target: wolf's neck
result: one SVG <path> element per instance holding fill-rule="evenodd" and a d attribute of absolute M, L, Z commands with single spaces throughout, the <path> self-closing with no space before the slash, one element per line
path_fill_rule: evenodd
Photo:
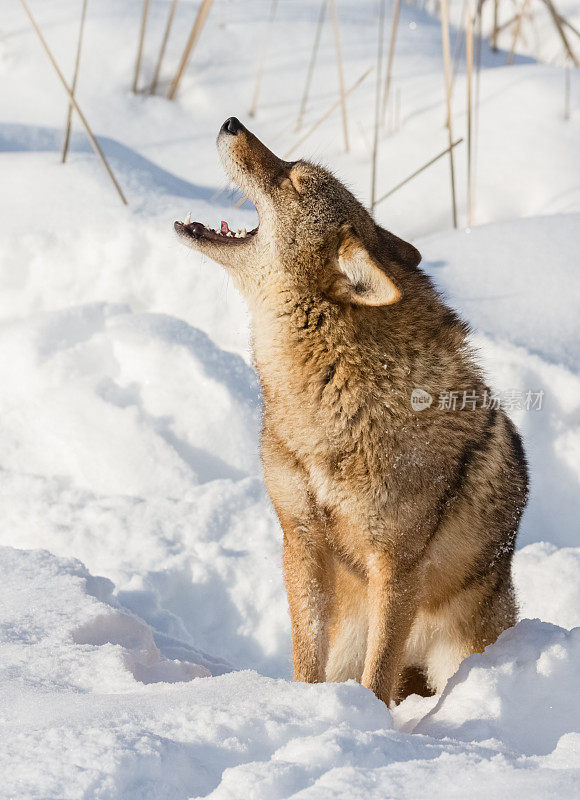
<path fill-rule="evenodd" d="M 349 312 L 324 298 L 311 295 L 301 296 L 297 293 L 283 298 L 276 306 L 268 305 L 253 309 L 254 358 L 263 388 L 266 406 L 282 404 L 287 408 L 293 406 L 296 413 L 316 413 L 325 402 L 331 389 L 338 387 L 344 401 L 342 409 L 347 415 L 351 412 L 350 391 L 364 383 L 372 383 L 372 366 L 369 362 L 369 353 L 359 347 Z M 376 368 L 385 377 L 382 365 L 377 363 Z"/>
<path fill-rule="evenodd" d="M 271 359 L 284 363 L 289 359 L 295 367 L 300 363 L 302 369 L 312 362 L 309 369 L 317 369 L 318 361 L 317 354 L 326 354 L 323 360 L 332 360 L 335 348 L 340 346 L 344 325 L 341 321 L 336 306 L 324 298 L 310 293 L 302 293 L 280 290 L 274 303 L 271 297 L 261 303 L 256 303 L 252 309 L 252 324 L 254 339 L 254 350 L 257 366 L 264 378 L 268 372 Z"/>

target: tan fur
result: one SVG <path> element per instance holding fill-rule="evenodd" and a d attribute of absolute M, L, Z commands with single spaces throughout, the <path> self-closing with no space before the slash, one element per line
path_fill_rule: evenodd
<path fill-rule="evenodd" d="M 378 226 L 346 188 L 327 171 L 308 162 L 282 162 L 236 120 L 229 120 L 221 130 L 217 145 L 227 172 L 255 204 L 261 222 L 257 232 L 243 241 L 209 241 L 200 223 L 175 225 L 185 242 L 226 266 L 248 302 L 252 315 L 254 354 L 264 396 L 262 456 L 267 487 L 283 530 L 283 562 L 292 626 L 295 680 L 307 681 L 358 679 L 387 703 L 414 691 L 441 691 L 463 658 L 481 650 L 516 620 L 511 577 L 511 557 L 527 491 L 526 464 L 518 435 L 504 412 L 479 406 L 474 410 L 411 409 L 411 393 L 416 386 L 437 397 L 441 391 L 474 392 L 482 398 L 486 388 L 466 341 L 467 327 L 446 307 L 417 265 L 421 257 L 414 247 Z"/>

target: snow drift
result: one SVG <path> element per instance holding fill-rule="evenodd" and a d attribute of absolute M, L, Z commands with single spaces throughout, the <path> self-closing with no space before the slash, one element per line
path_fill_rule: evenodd
<path fill-rule="evenodd" d="M 287 797 L 422 797 L 428 780 L 430 797 L 462 797 L 472 781 L 486 781 L 469 792 L 475 797 L 488 797 L 508 781 L 512 791 L 540 797 L 547 790 L 572 797 L 575 735 L 570 733 L 578 712 L 578 703 L 570 704 L 580 643 L 580 629 L 571 632 L 536 621 L 521 622 L 481 656 L 467 658 L 434 709 L 417 727 L 422 736 L 396 732 L 387 708 L 369 691 L 354 683 L 317 685 L 293 684 L 243 671 L 208 679 L 209 669 L 189 661 L 165 659 L 154 644 L 151 627 L 118 606 L 109 580 L 92 576 L 78 561 L 54 557 L 46 551 L 24 551 L 0 548 L 0 695 L 2 702 L 0 765 L 4 778 L 0 795 L 5 797 L 118 798 L 252 797 L 265 800 L 280 800 Z"/>
<path fill-rule="evenodd" d="M 376 208 L 378 221 L 419 246 L 425 268 L 450 301 L 474 326 L 473 338 L 493 387 L 503 392 L 543 391 L 541 409 L 509 411 L 523 433 L 531 470 L 531 499 L 522 524 L 514 571 L 522 620 L 482 654 L 467 659 L 439 698 L 410 698 L 390 711 L 357 684 L 307 686 L 291 683 L 289 623 L 280 564 L 281 533 L 263 487 L 258 456 L 260 395 L 251 360 L 247 311 L 222 270 L 178 245 L 171 224 L 190 209 L 212 225 L 226 217 L 232 227 L 254 227 L 255 211 L 234 207 L 212 144 L 223 118 L 245 115 L 261 42 L 270 34 L 274 42 L 254 128 L 280 154 L 296 143 L 295 118 L 319 3 L 279 4 L 279 25 L 269 33 L 261 2 L 216 3 L 177 102 L 128 92 L 142 4 L 101 1 L 88 15 L 78 95 L 131 202 L 121 208 L 82 133 L 75 129 L 69 163 L 63 168 L 57 158 L 66 102 L 17 3 L 3 9 L 0 49 L 0 450 L 0 797 L 23 799 L 55 797 L 121 800 L 386 798 L 571 797 L 578 795 L 578 690 L 579 641 L 580 395 L 577 245 L 580 212 L 578 88 L 572 81 L 571 120 L 562 120 L 562 72 L 520 56 L 506 69 L 506 54 L 483 47 L 475 228 L 451 232 L 447 164 L 443 159 Z M 391 109 L 379 159 L 380 194 L 446 147 L 439 21 L 415 6 L 402 5 L 393 81 L 401 99 L 402 130 L 393 130 Z M 375 87 L 370 79 L 349 97 L 351 153 L 344 155 L 337 117 L 320 126 L 297 155 L 324 160 L 368 202 L 370 129 Z M 349 83 L 365 71 L 377 45 L 374 4 L 339 3 Z M 30 4 L 67 74 L 71 73 L 79 8 L 63 0 Z M 325 26 L 304 126 L 310 125 L 336 100 L 336 73 L 331 26 Z M 145 45 L 143 80 L 150 78 L 168 3 L 153 2 Z M 167 70 L 176 65 L 191 23 L 192 3 L 180 3 L 166 58 Z M 465 134 L 463 42 L 453 32 L 458 55 L 454 112 L 457 136 Z M 463 187 L 465 159 L 457 149 L 457 185 Z M 567 0 L 566 11 L 578 25 L 578 6 Z"/>

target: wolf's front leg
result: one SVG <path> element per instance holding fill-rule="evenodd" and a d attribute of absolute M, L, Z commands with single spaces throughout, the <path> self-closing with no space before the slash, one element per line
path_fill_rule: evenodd
<path fill-rule="evenodd" d="M 368 587 L 367 591 L 368 613 L 368 636 L 364 670 L 361 682 L 387 704 L 393 699 L 403 666 L 404 649 L 417 610 L 416 597 L 417 593 L 415 576 L 409 570 L 403 574 L 394 569 L 390 558 L 385 554 L 379 553 L 372 556 L 368 571 Z"/>
<path fill-rule="evenodd" d="M 283 553 L 284 575 L 292 626 L 294 677 L 296 681 L 323 682 L 328 648 L 328 634 L 329 582 L 331 578 L 331 566 L 325 536 L 324 521 L 309 490 L 306 473 L 296 459 L 272 433 L 269 427 L 265 425 L 262 438 L 262 456 L 267 487 L 283 531 Z"/>
<path fill-rule="evenodd" d="M 284 533 L 283 552 L 284 575 L 292 626 L 292 633 L 294 680 L 313 683 L 324 681 L 325 666 L 328 649 L 328 569 L 326 553 L 310 537 L 308 529 L 291 528 L 283 523 Z"/>

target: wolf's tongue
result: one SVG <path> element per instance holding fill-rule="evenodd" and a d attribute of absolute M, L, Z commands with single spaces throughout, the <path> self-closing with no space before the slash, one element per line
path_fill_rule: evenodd
<path fill-rule="evenodd" d="M 223 234 L 227 234 L 229 231 L 229 227 L 227 222 L 222 220 L 221 223 L 221 233 Z"/>

